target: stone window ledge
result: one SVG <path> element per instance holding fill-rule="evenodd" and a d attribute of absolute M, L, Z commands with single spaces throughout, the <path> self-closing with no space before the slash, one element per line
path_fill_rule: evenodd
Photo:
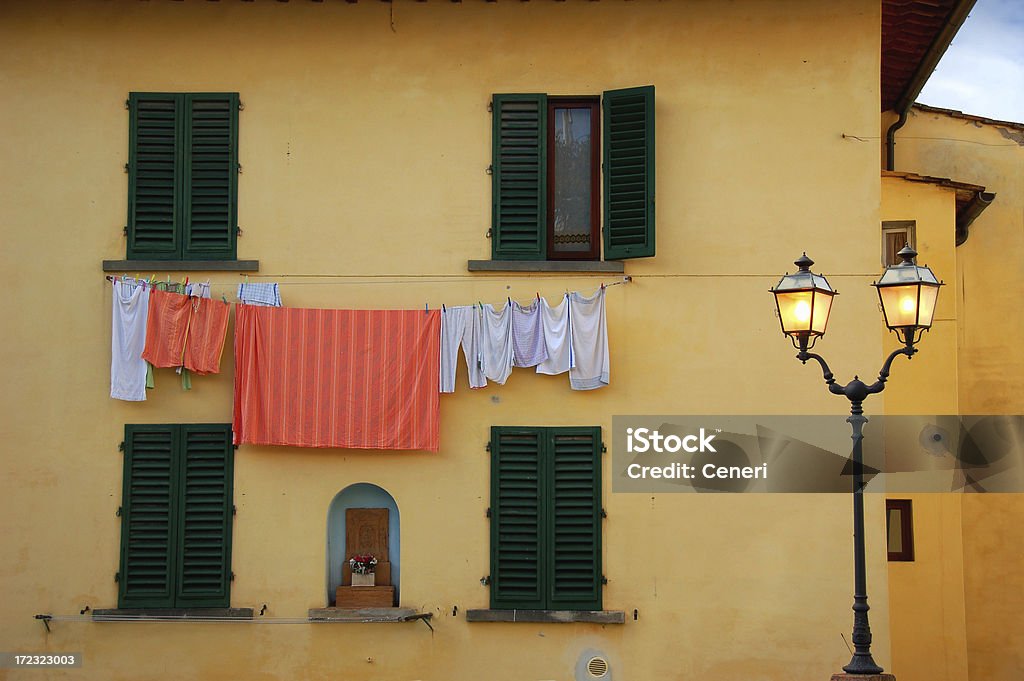
<path fill-rule="evenodd" d="M 259 272 L 259 260 L 143 260 L 102 260 L 103 272 L 153 272 L 160 271 L 169 272 L 192 271 L 224 271 Z"/>
<path fill-rule="evenodd" d="M 309 622 L 318 623 L 396 623 L 420 620 L 426 621 L 432 618 L 432 613 L 419 612 L 412 608 L 370 608 L 354 609 L 329 607 L 312 609 L 308 611 Z"/>
<path fill-rule="evenodd" d="M 620 274 L 625 271 L 624 263 L 620 261 L 549 261 L 507 260 L 468 260 L 468 268 L 469 272 L 516 272 L 539 273 L 603 273 Z"/>
<path fill-rule="evenodd" d="M 115 609 L 97 609 L 92 612 L 92 620 L 98 622 L 161 621 L 186 621 L 190 620 L 205 621 L 228 620 L 253 620 L 253 608 L 117 608 Z"/>
<path fill-rule="evenodd" d="M 542 623 L 580 623 L 625 624 L 625 611 L 607 611 L 603 610 L 595 611 L 567 610 L 510 610 L 488 609 L 471 609 L 466 611 L 466 622 L 519 622 Z"/>

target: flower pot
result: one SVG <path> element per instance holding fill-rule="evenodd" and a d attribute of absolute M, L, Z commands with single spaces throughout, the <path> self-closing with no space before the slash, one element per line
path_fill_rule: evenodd
<path fill-rule="evenodd" d="M 352 573 L 351 578 L 351 584 L 353 587 L 364 586 L 375 586 L 375 573 L 371 572 L 366 574 Z"/>

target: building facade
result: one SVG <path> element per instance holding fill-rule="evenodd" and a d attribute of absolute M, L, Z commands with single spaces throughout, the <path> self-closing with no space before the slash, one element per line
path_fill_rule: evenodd
<path fill-rule="evenodd" d="M 766 291 L 804 250 L 841 290 L 824 343 L 838 375 L 872 372 L 890 347 L 870 284 L 880 273 L 880 221 L 917 219 L 921 257 L 947 280 L 934 330 L 876 406 L 878 413 L 958 413 L 966 389 L 958 350 L 965 310 L 952 190 L 879 175 L 879 145 L 855 141 L 882 128 L 879 2 L 817 2 L 199 2 L 8 2 L 1 10 L 4 151 L 0 166 L 4 269 L 15 283 L 1 307 L 8 322 L 2 490 L 4 617 L 0 640 L 8 651 L 82 652 L 81 669 L 51 671 L 53 678 L 318 679 L 826 678 L 847 662 L 852 584 L 849 496 L 801 494 L 625 494 L 612 492 L 612 417 L 635 414 L 844 414 L 848 405 L 822 391 L 820 374 L 794 362 Z M 229 444 L 235 372 L 233 310 L 219 373 L 192 376 L 190 391 L 172 369 L 156 369 L 145 402 L 110 400 L 111 286 L 105 275 L 210 283 L 213 300 L 233 301 L 239 282 L 277 282 L 287 307 L 364 310 L 417 310 L 604 292 L 610 353 L 608 386 L 575 391 L 567 378 L 516 368 L 505 384 L 472 390 L 461 357 L 454 393 L 441 395 L 437 452 Z M 561 553 L 556 539 L 537 540 L 530 569 L 545 589 L 531 596 L 496 588 L 505 550 L 519 545 L 494 527 L 503 456 L 525 435 L 543 469 L 569 437 L 586 471 L 587 557 Z M 348 509 L 387 507 L 387 552 L 401 621 L 329 622 L 340 581 Z M 153 559 L 126 519 L 145 500 L 136 487 L 152 452 L 163 457 L 171 531 L 201 541 L 187 523 L 192 456 L 213 460 L 215 495 L 210 563 L 189 563 L 184 545 Z M 875 659 L 908 679 L 918 678 L 890 647 L 904 623 L 890 607 L 883 496 L 867 496 L 869 586 Z M 552 481 L 537 497 L 552 504 L 569 494 Z M 582 571 L 558 587 L 559 572 L 580 562 Z M 558 209 L 581 220 L 560 232 Z M 544 611 L 530 622 L 509 614 L 521 609 Z M 570 177 L 548 161 L 568 158 Z M 192 614 L 202 621 L 164 621 Z"/>

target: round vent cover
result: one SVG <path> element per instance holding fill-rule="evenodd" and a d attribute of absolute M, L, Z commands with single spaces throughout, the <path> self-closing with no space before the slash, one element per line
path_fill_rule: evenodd
<path fill-rule="evenodd" d="M 590 676 L 594 678 L 601 678 L 605 677 L 608 671 L 608 665 L 606 660 L 601 657 L 592 657 L 587 664 L 587 670 Z"/>

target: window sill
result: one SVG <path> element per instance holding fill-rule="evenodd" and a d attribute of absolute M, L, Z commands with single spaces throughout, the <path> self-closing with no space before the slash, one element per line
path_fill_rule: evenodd
<path fill-rule="evenodd" d="M 551 261 L 509 260 L 468 260 L 468 268 L 469 272 L 543 272 L 553 273 L 572 272 L 595 273 L 624 273 L 624 263 L 620 261 Z"/>
<path fill-rule="evenodd" d="M 161 271 L 228 271 L 255 272 L 259 271 L 259 260 L 143 260 L 102 260 L 103 272 L 124 272 L 128 271 L 139 272 L 144 270 L 148 272 Z"/>
<path fill-rule="evenodd" d="M 509 610 L 487 609 L 471 609 L 466 611 L 466 622 L 519 622 L 542 623 L 578 623 L 625 624 L 625 611 L 607 611 L 603 610 L 595 611 L 567 610 Z"/>
<path fill-rule="evenodd" d="M 157 621 L 184 621 L 193 620 L 200 621 L 249 620 L 253 619 L 253 608 L 117 608 L 115 609 L 97 609 L 92 612 L 92 620 L 98 622 Z"/>
<path fill-rule="evenodd" d="M 317 623 L 397 623 L 431 619 L 432 613 L 417 612 L 414 608 L 369 608 L 353 609 L 328 607 L 322 608 L 310 609 L 308 615 L 310 622 Z"/>

